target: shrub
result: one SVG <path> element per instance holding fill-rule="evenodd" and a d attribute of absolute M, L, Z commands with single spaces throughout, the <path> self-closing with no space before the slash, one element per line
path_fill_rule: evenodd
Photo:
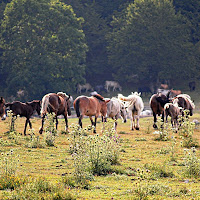
<path fill-rule="evenodd" d="M 181 125 L 179 133 L 182 139 L 183 139 L 182 144 L 183 147 L 189 148 L 194 147 L 198 147 L 199 145 L 197 141 L 193 138 L 193 135 L 195 127 L 195 123 L 189 121 L 188 114 L 189 111 L 186 110 L 184 113 L 184 117 L 182 119 L 183 123 Z"/>
<path fill-rule="evenodd" d="M 119 157 L 118 142 L 118 138 L 116 134 L 112 130 L 109 126 L 104 130 L 103 136 L 99 136 L 98 134 L 94 135 L 89 135 L 90 128 L 82 129 L 77 125 L 72 125 L 70 135 L 70 151 L 72 155 L 74 162 L 75 171 L 74 172 L 74 176 L 77 183 L 81 183 L 83 185 L 87 183 L 87 180 L 91 180 L 91 175 L 105 175 L 113 171 L 111 165 L 118 163 Z"/>
<path fill-rule="evenodd" d="M 195 147 L 193 147 L 189 150 L 184 149 L 186 150 L 184 150 L 185 154 L 184 161 L 184 165 L 186 166 L 184 174 L 185 174 L 185 176 L 190 178 L 191 177 L 198 178 L 200 175 L 200 159 L 198 159 L 196 155 L 196 151 Z"/>
<path fill-rule="evenodd" d="M 169 135 L 168 128 L 168 124 L 163 122 L 161 119 L 157 121 L 157 123 L 158 131 L 155 132 L 159 134 L 159 137 L 156 137 L 155 140 L 160 141 L 167 141 L 169 140 L 168 135 Z"/>
<path fill-rule="evenodd" d="M 26 138 L 28 141 L 26 145 L 25 143 L 25 147 L 32 148 L 44 148 L 45 147 L 45 143 L 44 142 L 40 140 L 39 136 L 35 136 L 34 134 L 32 135 L 28 136 L 30 137 L 27 136 Z"/>
<path fill-rule="evenodd" d="M 20 187 L 16 188 L 13 192 L 7 191 L 4 192 L 3 199 L 15 200 L 18 199 L 23 199 L 36 200 L 34 199 L 43 200 L 75 200 L 76 198 L 70 192 L 62 183 L 54 184 L 48 181 L 44 178 L 40 177 L 36 179 L 30 178 L 26 179 L 28 180 Z"/>

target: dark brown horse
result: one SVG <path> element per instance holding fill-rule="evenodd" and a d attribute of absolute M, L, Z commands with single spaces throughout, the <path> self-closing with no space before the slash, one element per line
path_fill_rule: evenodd
<path fill-rule="evenodd" d="M 57 94 L 55 93 L 50 93 L 45 95 L 42 100 L 41 117 L 42 115 L 42 125 L 39 131 L 40 134 L 42 134 L 43 130 L 44 123 L 45 117 L 47 113 L 55 113 L 56 125 L 56 130 L 58 126 L 58 121 L 57 116 L 62 115 L 64 116 L 66 125 L 66 131 L 68 131 L 68 122 L 67 115 L 71 116 L 70 99 L 70 94 L 69 96 L 66 94 L 62 92 L 58 92 Z"/>
<path fill-rule="evenodd" d="M 0 97 L 0 116 L 2 119 L 3 120 L 7 119 L 6 118 L 5 103 L 5 99 L 2 97 Z"/>
<path fill-rule="evenodd" d="M 158 116 L 162 115 L 161 119 L 164 121 L 164 106 L 165 104 L 170 102 L 169 96 L 170 92 L 170 90 L 167 95 L 166 95 L 159 93 L 152 95 L 152 97 L 150 99 L 150 106 L 152 110 L 153 113 L 154 121 L 153 127 L 156 128 L 157 128 L 156 121 L 157 123 L 157 117 L 155 116 L 160 115 Z"/>
<path fill-rule="evenodd" d="M 90 117 L 91 123 L 94 127 L 94 133 L 96 133 L 96 126 L 97 118 L 101 115 L 105 118 L 107 114 L 107 103 L 111 100 L 105 100 L 101 95 L 97 94 L 90 97 L 84 96 L 80 96 L 76 98 L 73 105 L 76 112 L 77 116 L 79 119 L 79 124 L 81 127 L 82 129 L 82 120 L 84 116 L 85 115 Z M 93 122 L 92 116 L 96 117 L 95 118 L 95 121 Z"/>
<path fill-rule="evenodd" d="M 35 110 L 39 116 L 40 115 L 41 101 L 39 100 L 34 100 L 30 102 L 23 103 L 19 101 L 15 101 L 11 103 L 6 103 L 5 106 L 8 107 L 9 107 L 13 114 L 12 117 L 17 117 L 18 114 L 21 117 L 26 117 L 26 119 L 24 131 L 24 135 L 26 135 L 26 130 L 28 122 L 31 130 L 32 129 L 32 125 L 30 119 L 34 112 Z"/>

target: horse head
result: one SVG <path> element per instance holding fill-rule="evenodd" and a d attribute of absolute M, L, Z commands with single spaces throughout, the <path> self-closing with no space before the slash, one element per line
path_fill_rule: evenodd
<path fill-rule="evenodd" d="M 121 118 L 122 118 L 124 123 L 128 122 L 127 121 L 127 113 L 126 109 L 125 104 L 124 102 L 120 101 L 120 110 Z"/>

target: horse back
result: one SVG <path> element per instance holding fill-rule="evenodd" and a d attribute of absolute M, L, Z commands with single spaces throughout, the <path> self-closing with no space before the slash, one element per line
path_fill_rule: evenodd
<path fill-rule="evenodd" d="M 155 114 L 162 114 L 164 111 L 164 109 L 161 105 L 157 100 L 157 99 L 155 98 L 159 96 L 156 94 L 155 94 L 151 97 L 150 102 L 150 106 L 152 110 Z"/>
<path fill-rule="evenodd" d="M 100 104 L 98 100 L 94 97 L 91 97 L 81 96 L 77 98 L 74 102 L 74 107 L 76 111 L 77 116 L 79 117 L 80 115 L 93 116 L 100 113 Z"/>
<path fill-rule="evenodd" d="M 14 115 L 18 115 L 26 117 L 30 117 L 33 113 L 33 111 L 32 107 L 25 103 L 23 103 L 19 101 L 16 101 L 14 102 L 6 105 L 10 107 L 10 111 L 11 109 Z"/>
<path fill-rule="evenodd" d="M 117 115 L 120 111 L 120 104 L 118 100 L 112 99 L 107 103 L 107 114 L 109 117 L 113 117 Z"/>

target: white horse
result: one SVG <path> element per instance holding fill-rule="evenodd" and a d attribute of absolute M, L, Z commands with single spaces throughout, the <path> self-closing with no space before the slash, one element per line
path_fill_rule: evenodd
<path fill-rule="evenodd" d="M 116 131 L 117 128 L 117 119 L 121 116 L 122 119 L 125 124 L 127 120 L 127 113 L 123 102 L 118 99 L 114 97 L 112 98 L 111 98 L 109 102 L 107 104 L 107 117 L 109 117 L 113 119 L 114 121 L 115 119 L 115 123 L 114 125 Z"/>
<path fill-rule="evenodd" d="M 83 85 L 78 84 L 77 87 L 77 93 L 81 94 L 81 92 L 85 90 L 85 92 L 88 92 L 89 90 L 92 91 L 93 90 L 92 86 L 88 83 L 87 83 Z"/>
<path fill-rule="evenodd" d="M 126 102 L 127 110 L 128 113 L 130 117 L 131 123 L 131 130 L 134 130 L 134 128 L 137 130 L 139 130 L 139 118 L 144 108 L 144 104 L 142 99 L 138 93 L 136 92 L 134 93 L 133 93 L 127 97 L 125 97 L 121 94 L 118 94 L 118 99 Z M 137 123 L 135 126 L 135 120 L 136 118 Z"/>
<path fill-rule="evenodd" d="M 109 91 L 110 90 L 108 89 L 113 88 L 113 91 L 117 91 L 115 90 L 119 89 L 117 90 L 122 91 L 122 87 L 120 86 L 118 82 L 114 81 L 105 81 L 105 88 L 107 91 L 108 93 Z"/>

